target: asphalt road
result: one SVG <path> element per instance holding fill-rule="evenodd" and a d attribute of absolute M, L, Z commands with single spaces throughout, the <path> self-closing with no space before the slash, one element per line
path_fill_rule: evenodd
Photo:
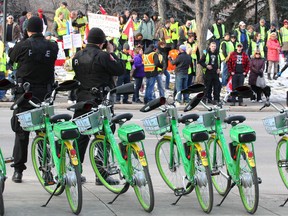
<path fill-rule="evenodd" d="M 288 192 L 281 180 L 276 166 L 275 157 L 276 142 L 273 136 L 266 133 L 261 119 L 272 114 L 271 112 L 244 112 L 247 119 L 246 123 L 254 128 L 257 134 L 257 139 L 255 146 L 258 176 L 262 178 L 263 182 L 260 186 L 260 200 L 258 209 L 255 215 L 287 215 L 288 205 L 282 208 L 278 206 L 288 197 Z M 46 202 L 49 197 L 48 193 L 39 184 L 34 172 L 31 162 L 29 150 L 28 168 L 24 173 L 22 184 L 16 184 L 11 181 L 13 170 L 7 164 L 7 178 L 5 186 L 4 196 L 6 216 L 27 215 L 28 216 L 65 215 L 73 215 L 69 207 L 64 193 L 58 197 L 54 197 L 46 208 L 40 206 Z M 93 172 L 87 154 L 83 174 L 87 178 L 87 182 L 83 186 L 83 207 L 80 215 L 110 215 L 149 215 L 143 211 L 132 189 L 119 197 L 112 205 L 106 204 L 116 196 L 101 186 L 95 186 L 95 176 Z M 154 151 L 157 138 L 148 135 L 145 143 L 155 194 L 155 207 L 151 215 L 206 215 L 201 210 L 194 192 L 182 198 L 176 206 L 169 205 L 177 199 L 172 192 L 165 184 L 158 173 L 155 162 L 154 155 Z M 235 187 L 220 208 L 215 206 L 222 199 L 214 190 L 214 207 L 210 215 L 248 215 L 245 210 L 240 199 L 237 188 Z M 10 118 L 13 113 L 6 108 L 0 108 L 0 123 L 1 127 L 0 134 L 1 140 L 0 145 L 6 158 L 12 155 L 14 137 L 10 127 Z M 135 110 L 128 110 L 134 114 L 133 122 L 138 123 L 142 126 L 141 119 L 153 113 L 141 113 Z M 117 113 L 122 113 L 126 110 L 117 110 Z M 57 112 L 66 112 L 63 108 Z"/>

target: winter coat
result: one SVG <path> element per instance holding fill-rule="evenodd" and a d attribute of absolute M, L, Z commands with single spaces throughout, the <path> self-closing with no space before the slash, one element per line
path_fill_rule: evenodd
<path fill-rule="evenodd" d="M 229 59 L 227 63 L 229 73 L 230 75 L 233 71 L 234 73 L 236 72 L 237 58 L 237 52 L 235 51 L 231 53 Z M 248 55 L 244 52 L 242 52 L 242 60 L 243 74 L 246 75 L 248 74 L 250 68 Z"/>
<path fill-rule="evenodd" d="M 252 58 L 250 63 L 250 67 L 249 82 L 248 80 L 249 85 L 256 85 L 256 81 L 258 76 L 263 77 L 263 73 L 265 66 L 265 60 L 262 58 Z"/>
<path fill-rule="evenodd" d="M 155 32 L 155 27 L 154 23 L 152 19 L 149 19 L 147 22 L 143 20 L 140 25 L 139 30 L 139 31 L 143 36 L 143 40 L 153 40 Z"/>
<path fill-rule="evenodd" d="M 134 56 L 134 60 L 133 69 L 135 69 L 135 73 L 134 77 L 136 78 L 140 78 L 145 77 L 144 66 L 142 59 L 142 55 L 140 54 L 138 54 Z"/>
<path fill-rule="evenodd" d="M 277 49 L 280 49 L 280 44 L 278 40 L 276 39 L 274 40 L 270 39 L 268 40 L 266 45 L 268 50 L 267 55 L 267 59 L 268 61 L 279 62 L 279 50 Z"/>

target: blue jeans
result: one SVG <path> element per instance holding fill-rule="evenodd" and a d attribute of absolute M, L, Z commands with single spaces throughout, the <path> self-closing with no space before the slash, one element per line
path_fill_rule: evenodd
<path fill-rule="evenodd" d="M 153 100 L 154 85 L 155 85 L 156 80 L 157 76 L 153 77 L 146 78 L 146 87 L 144 99 L 144 103 L 148 103 L 148 102 Z"/>
<path fill-rule="evenodd" d="M 165 85 L 165 89 L 169 89 L 170 79 L 170 73 L 166 70 L 164 70 L 164 75 L 166 76 Z"/>
<path fill-rule="evenodd" d="M 134 78 L 135 80 L 135 86 L 133 98 L 133 100 L 132 98 L 133 102 L 137 102 L 139 99 L 139 91 L 142 85 L 143 79 L 144 78 Z"/>
<path fill-rule="evenodd" d="M 117 82 L 117 86 L 120 86 L 127 83 L 130 83 L 130 74 L 126 73 L 128 74 L 124 74 L 118 77 Z M 124 94 L 123 97 L 123 102 L 127 102 L 128 100 L 128 94 Z M 117 101 L 120 101 L 121 95 L 117 95 L 116 98 Z"/>
<path fill-rule="evenodd" d="M 228 67 L 226 62 L 222 62 L 222 86 L 226 86 L 228 82 Z"/>
<path fill-rule="evenodd" d="M 178 92 L 182 90 L 187 88 L 188 78 L 188 74 L 180 74 L 182 73 L 178 74 L 176 72 L 176 77 L 175 81 L 176 85 L 176 91 Z M 179 93 L 178 98 L 175 99 L 179 102 L 181 102 L 182 99 L 182 95 L 180 94 Z M 185 102 L 189 100 L 188 94 L 184 94 L 183 97 L 184 95 L 184 100 Z"/>
<path fill-rule="evenodd" d="M 158 74 L 156 77 L 157 85 L 157 89 L 158 87 L 160 97 L 164 97 L 165 95 L 165 91 L 163 87 L 162 74 Z"/>
<path fill-rule="evenodd" d="M 4 95 L 5 97 L 6 91 L 6 90 L 0 90 L 0 100 L 3 99 Z M 0 72 L 0 80 L 5 79 L 5 73 L 4 72 Z"/>

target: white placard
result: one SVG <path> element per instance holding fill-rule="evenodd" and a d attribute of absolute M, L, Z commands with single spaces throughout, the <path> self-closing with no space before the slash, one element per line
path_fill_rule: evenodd
<path fill-rule="evenodd" d="M 82 46 L 82 39 L 81 34 L 72 34 L 72 39 L 73 47 L 76 48 L 81 48 Z"/>
<path fill-rule="evenodd" d="M 120 28 L 119 20 L 117 17 L 113 16 L 104 15 L 98 14 L 88 13 L 89 23 L 89 29 L 92 29 L 93 27 L 97 27 L 102 29 L 104 32 L 106 36 L 113 37 L 120 37 L 119 27 Z"/>
<path fill-rule="evenodd" d="M 79 48 L 77 47 L 81 48 L 82 46 L 82 41 L 81 34 L 73 34 L 69 35 L 64 35 L 63 37 L 64 49 Z"/>
<path fill-rule="evenodd" d="M 62 42 L 57 42 L 59 51 L 58 52 L 57 59 L 59 60 L 67 58 L 65 56 L 65 51 L 64 53 Z"/>
<path fill-rule="evenodd" d="M 71 49 L 72 47 L 72 39 L 71 35 L 64 35 L 63 37 L 64 49 Z"/>

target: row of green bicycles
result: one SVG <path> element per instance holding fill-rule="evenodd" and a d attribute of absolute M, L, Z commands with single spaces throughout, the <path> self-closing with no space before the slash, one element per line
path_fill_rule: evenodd
<path fill-rule="evenodd" d="M 58 92 L 76 89 L 80 84 L 76 81 L 67 81 L 56 85 L 52 93 L 41 103 L 34 103 L 33 96 L 29 91 L 29 83 L 24 84 L 25 93 L 11 106 L 13 110 L 27 102 L 35 108 L 17 115 L 21 126 L 23 130 L 37 132 L 31 146 L 32 162 L 37 178 L 45 190 L 51 194 L 44 207 L 48 204 L 52 197 L 60 195 L 65 191 L 72 212 L 77 215 L 82 211 L 82 187 L 81 180 L 82 166 L 80 162 L 77 140 L 81 134 L 93 137 L 89 149 L 89 156 L 92 167 L 98 179 L 107 189 L 116 194 L 115 198 L 108 204 L 111 204 L 122 194 L 132 187 L 141 206 L 147 212 L 151 212 L 154 207 L 154 193 L 148 165 L 147 155 L 145 151 L 145 131 L 149 134 L 157 136 L 158 140 L 155 150 L 156 165 L 163 180 L 178 198 L 173 204 L 177 204 L 181 197 L 191 193 L 194 189 L 199 203 L 205 213 L 210 213 L 213 207 L 213 185 L 217 192 L 223 196 L 220 206 L 234 186 L 237 185 L 242 202 L 247 212 L 252 214 L 256 212 L 259 200 L 259 186 L 261 179 L 257 176 L 254 143 L 256 139 L 256 132 L 249 126 L 242 123 L 247 119 L 241 115 L 227 116 L 227 111 L 221 103 L 213 107 L 209 107 L 201 101 L 204 96 L 205 87 L 200 84 L 192 85 L 176 94 L 196 94 L 185 108 L 184 112 L 192 111 L 200 102 L 209 112 L 199 115 L 194 113 L 183 115 L 179 114 L 174 102 L 162 97 L 158 98 L 145 105 L 140 111 L 144 113 L 149 112 L 158 108 L 160 112 L 144 118 L 143 123 L 144 129 L 136 123 L 125 123 L 134 117 L 131 113 L 113 114 L 113 94 L 134 94 L 134 84 L 128 84 L 111 89 L 100 105 L 95 105 L 94 101 L 79 102 L 67 109 L 74 111 L 81 110 L 87 113 L 74 119 L 68 114 L 55 114 L 53 103 Z M 285 109 L 278 109 L 281 117 L 271 117 L 264 119 L 264 125 L 269 133 L 283 136 L 277 145 L 277 164 L 282 179 L 287 188 L 288 159 L 288 139 L 285 135 L 288 130 L 286 125 L 287 113 Z M 233 92 L 234 96 L 251 97 L 253 92 L 249 87 L 243 86 L 238 88 Z M 6 171 L 2 164 L 3 158 L 0 153 L 0 172 L 1 188 L 3 192 Z M 227 142 L 223 132 L 227 124 L 231 125 L 230 134 L 231 142 Z M 11 88 L 14 84 L 5 80 L 0 82 L 0 88 L 5 89 Z M 1 195 L 0 206 L 4 213 L 3 199 Z M 266 102 L 265 106 L 276 106 L 272 103 Z M 112 177 L 116 181 L 110 182 L 108 177 Z M 112 129 L 117 125 L 116 132 Z M 179 128 L 182 128 L 182 136 Z M 118 139 L 114 138 L 117 133 Z"/>

